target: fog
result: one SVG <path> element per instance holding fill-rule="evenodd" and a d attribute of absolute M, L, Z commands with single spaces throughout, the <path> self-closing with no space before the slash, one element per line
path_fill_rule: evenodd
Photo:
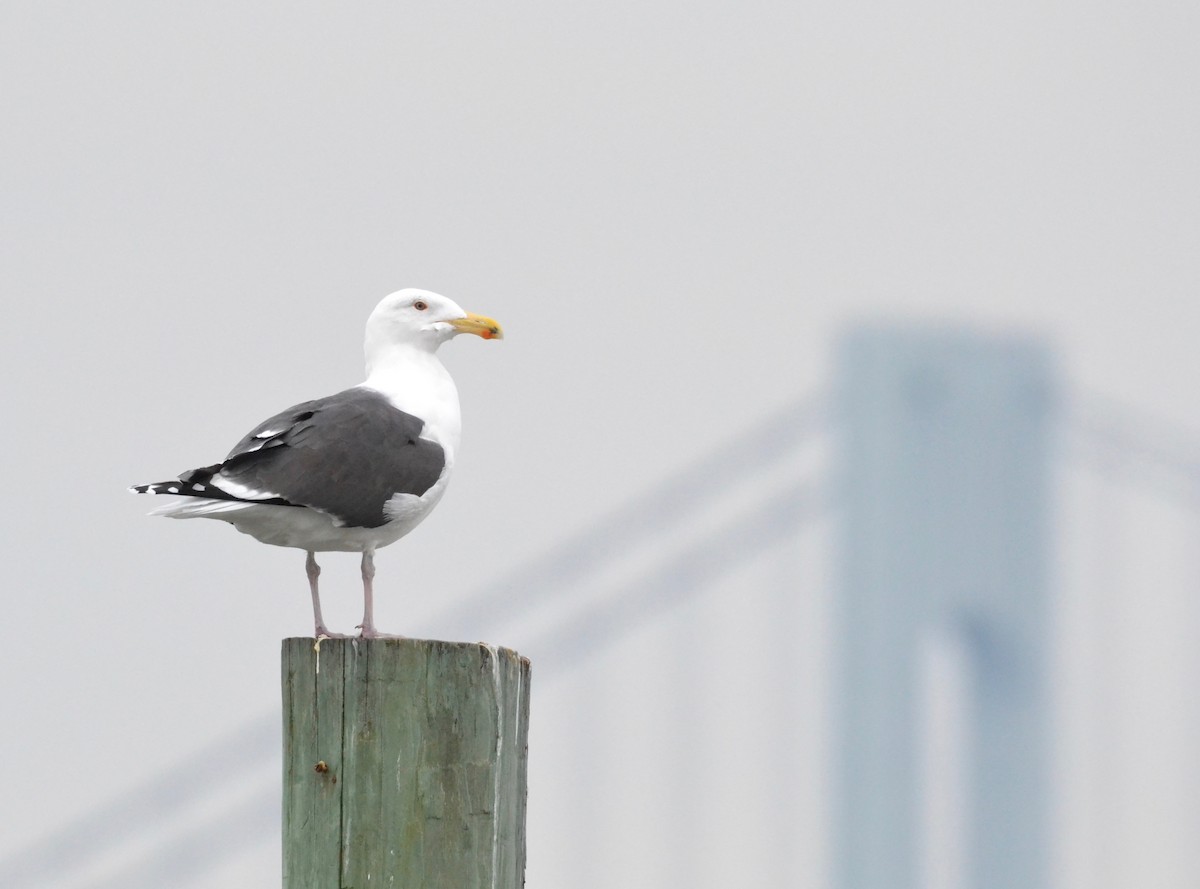
<path fill-rule="evenodd" d="M 591 820 L 592 837 L 555 815 L 551 787 L 596 750 L 638 775 L 620 704 L 626 681 L 669 690 L 690 679 L 669 639 L 780 644 L 780 617 L 746 590 L 790 569 L 766 558 L 724 576 L 705 601 L 576 669 L 540 650 L 549 617 L 475 628 L 465 604 L 778 411 L 829 392 L 838 332 L 856 324 L 931 323 L 1038 340 L 1054 353 L 1066 392 L 1113 402 L 1184 443 L 1199 425 L 1200 109 L 1195 100 L 1200 12 L 1192 4 L 1084 5 L 651 3 L 316 7 L 219 3 L 183 9 L 148 3 L 8 4 L 0 9 L 0 282 L 4 295 L 5 639 L 0 747 L 10 765 L 0 810 L 0 861 L 278 709 L 278 640 L 311 629 L 302 553 L 262 546 L 218 523 L 152 521 L 125 487 L 216 461 L 255 423 L 288 405 L 360 382 L 362 323 L 380 296 L 404 286 L 428 287 L 505 324 L 504 342 L 455 341 L 441 352 L 463 397 L 464 443 L 448 495 L 425 525 L 377 557 L 378 624 L 410 636 L 488 635 L 534 659 L 530 887 L 576 884 L 621 860 L 624 886 L 686 884 L 662 848 L 690 849 L 694 878 L 732 873 L 740 835 L 710 867 L 692 846 Z M 1108 663 L 1116 708 L 1075 727 L 1081 744 L 1110 718 L 1126 726 L 1114 753 L 1093 750 L 1063 816 L 1060 886 L 1194 886 L 1200 867 L 1185 851 L 1200 797 L 1190 765 L 1195 702 L 1152 696 L 1194 677 L 1194 515 L 1151 495 L 1082 492 L 1115 515 L 1110 571 L 1080 542 L 1080 562 L 1108 584 L 1099 626 L 1060 636 L 1065 673 L 1086 684 L 1087 664 Z M 829 886 L 828 687 L 820 683 L 799 693 L 812 716 L 780 743 L 801 745 L 797 886 Z M 828 548 L 806 539 L 788 558 L 816 596 L 785 616 L 818 673 L 833 587 L 814 564 Z M 193 886 L 270 885 L 278 878 L 278 851 L 267 841 L 194 874 Z M 344 630 L 358 621 L 357 559 L 325 558 L 326 618 Z M 715 721 L 689 767 L 714 770 L 742 736 Z M 1116 827 L 1089 826 L 1090 806 L 1133 799 Z M 617 719 L 613 745 L 572 715 L 577 701 L 593 701 L 597 728 Z M 97 885 L 125 864 L 108 859 L 60 885 Z M 589 573 L 549 599 L 565 610 L 599 579 Z M 1165 813 L 1137 788 L 1183 787 Z M 236 799 L 278 778 L 267 765 L 230 793 Z M 1107 834 L 1108 867 L 1084 866 Z M 645 716 L 646 744 L 673 728 Z M 1060 601 L 1086 610 L 1089 594 L 1058 591 Z M 674 543 L 648 538 L 647 566 Z M 683 765 L 666 797 L 688 788 Z M 1063 515 L 1062 546 L 1078 542 Z M 1095 773 L 1117 777 L 1093 792 Z"/>

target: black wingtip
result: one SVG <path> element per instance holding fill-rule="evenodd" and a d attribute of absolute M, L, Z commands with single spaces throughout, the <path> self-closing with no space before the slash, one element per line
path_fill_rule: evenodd
<path fill-rule="evenodd" d="M 185 494 L 192 493 L 198 486 L 184 484 L 178 480 L 164 482 L 134 485 L 127 488 L 132 494 Z"/>

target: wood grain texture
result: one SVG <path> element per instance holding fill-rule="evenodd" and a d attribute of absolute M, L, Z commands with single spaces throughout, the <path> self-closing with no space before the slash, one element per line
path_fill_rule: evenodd
<path fill-rule="evenodd" d="M 484 645 L 420 640 L 325 640 L 316 653 L 311 638 L 284 639 L 282 661 L 284 720 L 284 889 L 367 889 L 373 887 L 484 889 L 519 889 L 524 884 L 526 779 L 530 665 L 513 651 Z"/>

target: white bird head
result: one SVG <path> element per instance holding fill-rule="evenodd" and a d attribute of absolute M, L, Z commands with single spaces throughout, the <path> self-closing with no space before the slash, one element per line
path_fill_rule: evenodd
<path fill-rule="evenodd" d="M 460 333 L 471 333 L 486 339 L 503 338 L 502 327 L 493 319 L 465 311 L 453 301 L 439 294 L 416 288 L 407 288 L 390 294 L 381 300 L 368 318 L 366 329 L 366 350 L 368 358 L 392 346 L 409 345 L 431 352 L 447 340 Z"/>

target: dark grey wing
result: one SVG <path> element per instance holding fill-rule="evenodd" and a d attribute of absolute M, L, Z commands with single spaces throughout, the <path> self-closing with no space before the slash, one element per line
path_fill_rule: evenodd
<path fill-rule="evenodd" d="M 420 437 L 425 421 L 394 408 L 384 396 L 370 389 L 354 388 L 328 397 L 298 404 L 261 423 L 235 446 L 220 467 L 222 477 L 266 495 L 325 512 L 343 526 L 375 528 L 387 522 L 383 506 L 397 492 L 421 496 L 439 480 L 445 465 L 444 451 L 437 443 Z"/>

